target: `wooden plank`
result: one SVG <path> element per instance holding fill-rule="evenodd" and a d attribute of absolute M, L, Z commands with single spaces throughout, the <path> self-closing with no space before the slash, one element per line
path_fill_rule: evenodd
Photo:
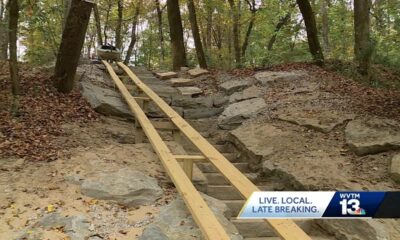
<path fill-rule="evenodd" d="M 192 127 L 177 113 L 160 97 L 140 80 L 138 78 L 129 68 L 119 61 L 118 64 L 128 75 L 132 80 L 149 98 L 155 102 L 158 106 L 171 120 L 180 130 L 182 134 L 186 136 L 199 150 L 225 177 L 241 194 L 246 200 L 255 191 L 260 191 L 258 187 L 253 184 L 250 180 L 237 169 L 202 136 Z M 280 237 L 286 240 L 311 240 L 311 238 L 298 226 L 291 220 L 269 219 L 271 220 L 265 220 L 274 230 Z"/>
<path fill-rule="evenodd" d="M 197 155 L 174 155 L 175 159 L 178 161 L 183 161 L 187 159 L 190 160 L 198 162 L 207 161 L 207 158 L 203 157 L 205 156 Z"/>
<path fill-rule="evenodd" d="M 142 128 L 145 133 L 167 172 L 187 206 L 193 217 L 193 218 L 201 230 L 205 238 L 211 240 L 229 240 L 230 238 L 213 213 L 189 179 L 176 160 L 168 147 L 162 139 L 145 114 L 126 88 L 114 71 L 109 63 L 103 61 L 104 64 L 128 105 L 138 120 Z"/>

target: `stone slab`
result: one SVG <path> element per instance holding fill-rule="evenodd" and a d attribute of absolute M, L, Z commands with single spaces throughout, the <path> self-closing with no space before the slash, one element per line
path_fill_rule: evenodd
<path fill-rule="evenodd" d="M 185 96 L 197 96 L 203 93 L 203 92 L 200 88 L 196 87 L 179 87 L 177 88 L 180 93 Z"/>
<path fill-rule="evenodd" d="M 163 72 L 159 73 L 155 73 L 156 77 L 162 80 L 167 80 L 173 78 L 177 78 L 178 76 L 179 75 L 175 72 Z"/>
<path fill-rule="evenodd" d="M 248 88 L 247 88 L 241 92 L 236 92 L 232 94 L 229 98 L 229 102 L 232 103 L 250 99 L 255 98 L 261 97 L 262 95 L 262 90 L 256 86 L 252 86 Z"/>
<path fill-rule="evenodd" d="M 260 72 L 254 75 L 254 76 L 260 84 L 265 86 L 271 83 L 281 81 L 293 81 L 301 79 L 307 76 L 307 72 L 303 71 L 289 71 L 291 72 L 284 71 L 280 72 L 268 71 L 263 71 L 265 72 Z"/>
<path fill-rule="evenodd" d="M 170 80 L 168 80 L 168 83 L 173 87 L 181 87 L 194 86 L 195 84 L 195 82 L 191 79 L 178 78 L 174 78 Z"/>
<path fill-rule="evenodd" d="M 346 141 L 350 149 L 359 155 L 373 154 L 387 151 L 396 149 L 400 149 L 400 123 L 396 121 L 388 119 L 378 118 L 371 118 L 367 119 L 359 119 L 351 121 L 346 127 L 345 132 Z"/>
<path fill-rule="evenodd" d="M 193 78 L 201 76 L 209 73 L 209 71 L 205 69 L 197 68 L 193 69 L 192 69 L 188 71 L 188 74 Z"/>

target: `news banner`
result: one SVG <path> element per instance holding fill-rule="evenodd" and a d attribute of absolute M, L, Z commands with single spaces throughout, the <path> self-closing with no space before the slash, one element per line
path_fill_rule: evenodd
<path fill-rule="evenodd" d="M 336 219 L 367 218 L 400 218 L 400 192 L 353 192 L 349 191 L 343 192 L 302 192 L 254 192 L 244 205 L 238 217 L 240 219 L 280 219 L 303 218 L 332 218 Z"/>

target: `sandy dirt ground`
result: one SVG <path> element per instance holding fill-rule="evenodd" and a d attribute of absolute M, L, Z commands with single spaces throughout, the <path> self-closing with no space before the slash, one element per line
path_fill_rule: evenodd
<path fill-rule="evenodd" d="M 138 144 L 132 144 L 134 135 L 133 123 L 103 117 L 99 121 L 81 126 L 75 124 L 63 125 L 65 134 L 57 140 L 63 142 L 70 150 L 65 152 L 65 157 L 52 162 L 25 162 L 21 159 L 0 159 L 0 239 L 13 239 L 24 233 L 34 233 L 37 221 L 43 217 L 53 212 L 58 212 L 64 216 L 70 216 L 82 214 L 88 219 L 94 236 L 100 236 L 104 239 L 136 239 L 141 233 L 144 227 L 153 221 L 157 215 L 160 207 L 168 203 L 174 196 L 175 191 L 165 176 L 163 169 L 156 155 L 148 143 Z M 78 185 L 74 183 L 81 177 L 88 177 L 102 171 L 110 171 L 123 168 L 128 168 L 140 171 L 157 179 L 165 194 L 155 204 L 138 208 L 127 208 L 112 202 L 92 199 L 81 194 Z M 43 239 L 67 239 L 61 228 L 44 232 Z"/>

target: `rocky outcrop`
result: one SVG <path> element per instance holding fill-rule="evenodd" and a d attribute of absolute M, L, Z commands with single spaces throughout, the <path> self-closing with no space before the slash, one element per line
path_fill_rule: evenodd
<path fill-rule="evenodd" d="M 83 180 L 81 187 L 81 191 L 83 194 L 96 199 L 111 200 L 130 207 L 134 207 L 151 204 L 161 197 L 163 191 L 158 185 L 156 179 L 145 175 L 142 173 L 137 171 L 126 169 L 121 169 L 114 172 L 101 172 L 90 178 Z"/>
<path fill-rule="evenodd" d="M 84 81 L 80 83 L 82 96 L 84 97 L 95 111 L 107 116 L 115 116 L 125 118 L 133 119 L 133 115 L 129 109 L 127 105 L 122 99 L 119 93 L 112 89 L 107 88 L 94 85 L 93 83 Z"/>
<path fill-rule="evenodd" d="M 280 72 L 266 71 L 264 72 L 260 72 L 254 75 L 254 76 L 261 85 L 265 86 L 271 83 L 281 81 L 293 81 L 301 79 L 307 76 L 307 73 L 304 71 L 300 71 Z"/>
<path fill-rule="evenodd" d="M 400 148 L 400 123 L 392 120 L 386 119 L 373 118 L 365 120 L 360 119 L 352 121 L 348 124 L 345 130 L 346 141 L 350 149 L 359 155 L 373 154 L 386 151 Z"/>
<path fill-rule="evenodd" d="M 396 154 L 398 155 L 393 156 L 392 161 L 391 159 L 390 172 L 391 178 L 395 181 L 400 184 L 400 154 Z"/>
<path fill-rule="evenodd" d="M 265 102 L 262 98 L 255 98 L 253 99 L 247 100 L 232 104 L 226 107 L 222 114 L 219 117 L 219 121 L 218 126 L 223 129 L 232 129 L 241 125 L 243 121 L 252 117 L 264 110 L 267 106 Z"/>
<path fill-rule="evenodd" d="M 155 222 L 148 226 L 144 231 L 142 235 L 139 239 L 142 240 L 169 240 L 182 239 L 189 240 L 202 239 L 202 235 L 200 230 L 193 219 L 184 202 L 180 197 L 179 197 L 170 204 L 162 209 L 158 218 Z M 210 208 L 216 216 L 219 221 L 233 240 L 239 240 L 243 239 L 239 234 L 235 226 L 228 220 L 231 216 L 229 209 L 225 204 L 218 200 L 203 194 L 203 197 Z"/>
<path fill-rule="evenodd" d="M 327 133 L 331 131 L 336 127 L 344 123 L 349 120 L 353 119 L 354 117 L 353 115 L 341 114 L 334 112 L 330 111 L 322 112 L 320 111 L 316 112 L 305 111 L 301 112 L 291 112 L 284 114 L 279 114 L 278 119 L 299 125 L 311 129 L 315 130 L 320 132 Z"/>

